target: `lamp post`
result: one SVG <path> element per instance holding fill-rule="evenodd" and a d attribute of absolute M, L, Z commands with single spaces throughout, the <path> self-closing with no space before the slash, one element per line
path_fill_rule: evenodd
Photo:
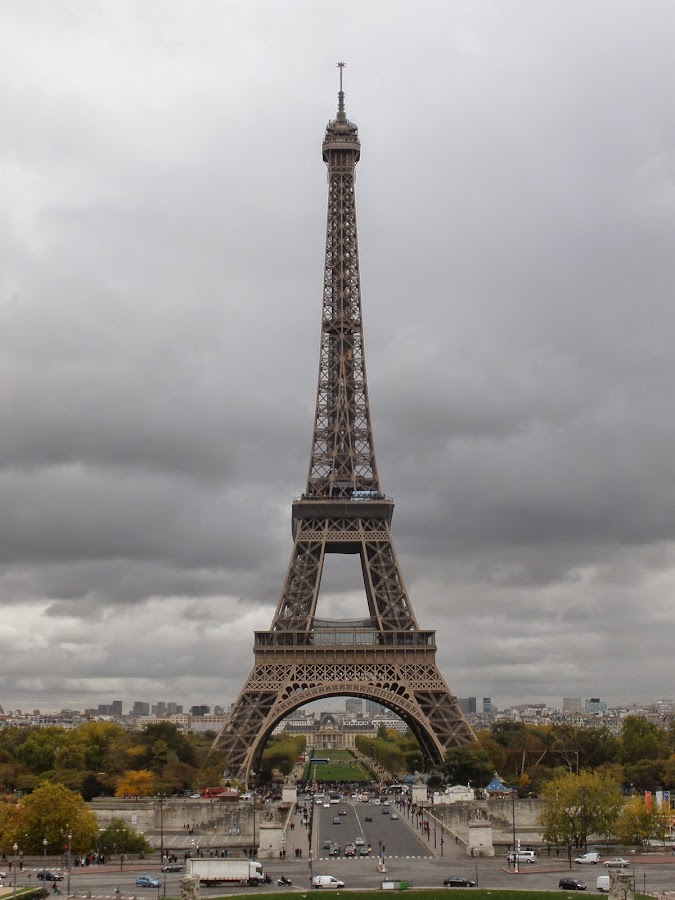
<path fill-rule="evenodd" d="M 72 832 L 69 832 L 68 836 L 67 857 L 67 894 L 70 895 L 71 889 L 71 854 Z"/>
<path fill-rule="evenodd" d="M 13 861 L 13 900 L 16 900 L 16 890 L 17 868 L 17 860 L 18 844 L 14 842 L 13 849 L 14 856 Z"/>
<path fill-rule="evenodd" d="M 43 848 L 43 886 L 45 889 L 45 895 L 46 893 L 46 855 L 48 843 L 45 837 L 42 842 Z"/>
<path fill-rule="evenodd" d="M 515 809 L 515 789 L 512 789 L 511 793 L 512 805 L 512 819 L 513 841 L 514 870 L 517 874 L 519 870 L 518 850 L 516 840 L 516 832 Z"/>

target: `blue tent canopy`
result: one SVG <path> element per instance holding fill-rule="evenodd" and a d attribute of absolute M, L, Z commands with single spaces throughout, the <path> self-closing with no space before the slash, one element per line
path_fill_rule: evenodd
<path fill-rule="evenodd" d="M 511 793 L 511 789 L 506 786 L 499 778 L 495 777 L 487 786 L 485 789 L 486 792 L 491 793 Z"/>

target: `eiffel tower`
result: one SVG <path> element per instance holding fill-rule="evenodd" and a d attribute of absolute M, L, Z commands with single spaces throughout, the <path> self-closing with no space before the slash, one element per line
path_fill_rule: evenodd
<path fill-rule="evenodd" d="M 476 741 L 474 735 L 436 666 L 435 633 L 418 627 L 399 567 L 390 530 L 394 503 L 381 492 L 373 443 L 365 365 L 355 199 L 355 168 L 360 156 L 358 128 L 346 118 L 341 64 L 337 117 L 328 123 L 322 149 L 329 182 L 318 393 L 306 492 L 292 503 L 293 552 L 270 631 L 255 632 L 254 667 L 214 744 L 227 753 L 227 774 L 246 783 L 269 735 L 280 720 L 299 707 L 320 698 L 349 695 L 374 700 L 401 716 L 416 736 L 428 763 L 441 763 L 448 748 Z M 325 554 L 359 554 L 370 617 L 360 620 L 323 620 L 315 617 Z"/>

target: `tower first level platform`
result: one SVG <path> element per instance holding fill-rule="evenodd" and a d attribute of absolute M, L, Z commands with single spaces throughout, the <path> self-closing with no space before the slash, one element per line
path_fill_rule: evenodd
<path fill-rule="evenodd" d="M 435 635 L 433 631 L 382 631 L 366 620 L 356 625 L 347 621 L 330 622 L 314 620 L 310 631 L 281 632 L 273 631 L 255 632 L 254 666 L 221 737 L 221 744 L 228 752 L 230 771 L 248 775 L 267 738 L 281 719 L 313 700 L 336 696 L 353 696 L 374 700 L 392 710 L 408 724 L 428 761 L 440 764 L 448 747 L 471 743 L 474 738 L 436 665 Z"/>

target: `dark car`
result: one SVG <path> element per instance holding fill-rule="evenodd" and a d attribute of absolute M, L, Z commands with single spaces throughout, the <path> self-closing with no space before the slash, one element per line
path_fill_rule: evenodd
<path fill-rule="evenodd" d="M 365 822 L 372 822 L 372 817 L 370 816 L 366 816 L 365 818 Z"/>
<path fill-rule="evenodd" d="M 334 844 L 331 848 L 329 852 L 329 855 L 335 856 L 339 856 L 341 853 L 341 848 L 339 844 Z"/>
<path fill-rule="evenodd" d="M 179 863 L 169 863 L 162 867 L 161 871 L 166 873 L 177 872 L 182 872 L 183 868 L 183 865 Z"/>
<path fill-rule="evenodd" d="M 586 890 L 588 885 L 579 879 L 570 877 L 560 878 L 559 884 L 559 888 L 563 890 Z"/>
<path fill-rule="evenodd" d="M 64 880 L 64 876 L 62 873 L 41 870 L 37 872 L 37 879 L 47 881 L 60 881 Z"/>
<path fill-rule="evenodd" d="M 476 882 L 459 876 L 452 876 L 444 879 L 443 884 L 444 886 L 453 887 L 474 887 L 476 884 Z"/>
<path fill-rule="evenodd" d="M 341 818 L 338 816 L 332 818 L 334 819 L 332 820 L 334 825 L 339 824 L 341 824 Z"/>

